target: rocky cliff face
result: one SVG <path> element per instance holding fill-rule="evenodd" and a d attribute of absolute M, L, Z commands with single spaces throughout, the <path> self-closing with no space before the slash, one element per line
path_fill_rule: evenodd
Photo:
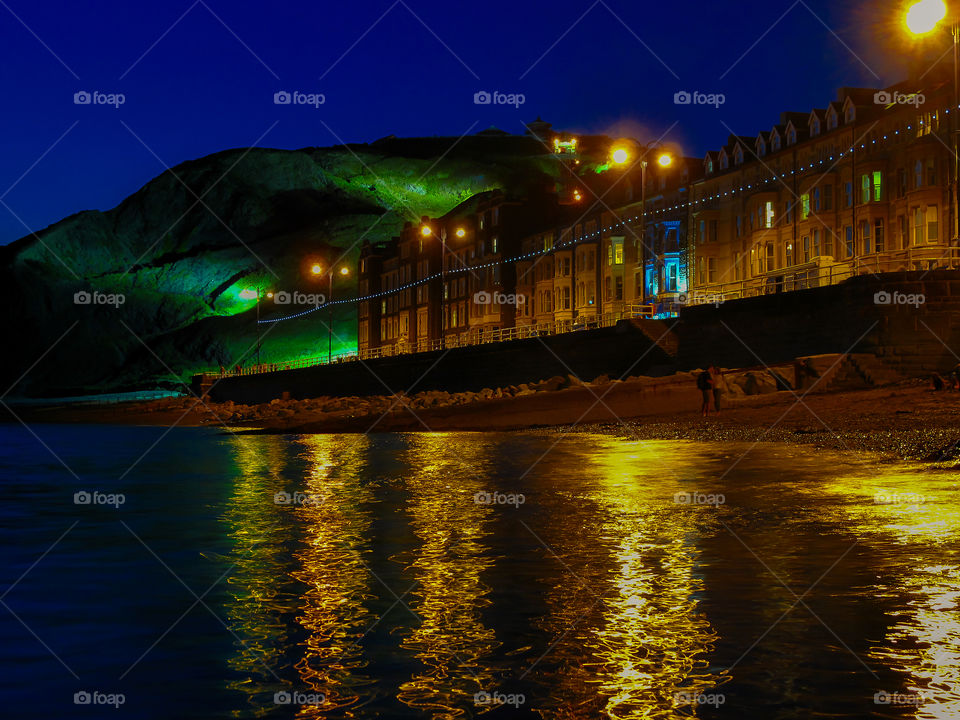
<path fill-rule="evenodd" d="M 336 279 L 334 298 L 354 297 L 356 261 L 361 238 L 377 243 L 396 234 L 404 221 L 444 213 L 475 193 L 499 187 L 517 195 L 554 182 L 560 170 L 536 142 L 520 138 L 470 137 L 450 148 L 452 138 L 388 139 L 367 145 L 287 151 L 264 149 L 229 150 L 180 165 L 159 176 L 111 210 L 82 212 L 0 250 L 0 289 L 7 307 L 8 345 L 0 360 L 0 380 L 13 396 L 58 395 L 144 387 L 181 381 L 198 370 L 252 358 L 257 340 L 256 305 L 249 289 L 327 294 L 326 280 L 318 282 L 305 271 L 308 263 L 338 259 L 352 269 L 351 277 Z M 297 319 L 260 327 L 263 332 L 262 360 L 270 362 L 320 354 L 327 348 L 326 309 Z M 355 306 L 348 304 L 334 307 L 335 352 L 355 344 Z M 264 299 L 259 306 L 263 317 L 280 317 L 305 308 L 276 304 Z"/>

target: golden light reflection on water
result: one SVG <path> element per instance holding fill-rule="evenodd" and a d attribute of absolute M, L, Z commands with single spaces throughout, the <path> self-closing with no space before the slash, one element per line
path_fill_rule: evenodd
<path fill-rule="evenodd" d="M 564 669 L 551 680 L 558 703 L 543 713 L 546 717 L 675 718 L 695 716 L 699 707 L 682 703 L 682 699 L 713 692 L 725 680 L 707 666 L 717 636 L 698 604 L 697 594 L 705 588 L 697 569 L 699 551 L 695 542 L 703 531 L 701 513 L 717 510 L 673 505 L 671 498 L 675 477 L 662 471 L 663 461 L 649 445 L 598 440 L 598 450 L 574 471 L 597 483 L 581 483 L 590 490 L 568 504 L 564 527 L 568 531 L 548 541 L 580 580 L 564 575 L 547 597 L 553 611 L 545 620 L 544 627 L 562 638 L 546 662 L 559 662 Z M 572 624 L 575 631 L 563 635 Z"/>
<path fill-rule="evenodd" d="M 879 466 L 867 472 L 856 470 L 843 473 L 825 484 L 825 489 L 842 499 L 835 511 L 850 528 L 851 533 L 888 556 L 884 574 L 894 582 L 876 591 L 899 606 L 890 613 L 890 624 L 886 637 L 870 651 L 870 656 L 904 675 L 902 688 L 877 688 L 881 691 L 901 694 L 901 701 L 916 704 L 916 718 L 924 720 L 960 718 L 960 566 L 956 561 L 960 538 L 960 506 L 956 495 L 960 474 L 928 467 Z"/>
<path fill-rule="evenodd" d="M 292 444 L 288 439 L 266 436 L 236 436 L 232 439 L 237 469 L 233 497 L 225 516 L 235 548 L 229 560 L 235 564 L 229 580 L 233 600 L 228 609 L 228 624 L 238 639 L 230 666 L 243 676 L 230 686 L 247 694 L 254 716 L 268 715 L 282 709 L 273 703 L 274 692 L 298 692 L 325 696 L 323 704 L 301 704 L 297 717 L 348 716 L 350 708 L 371 698 L 373 681 L 362 672 L 366 662 L 358 641 L 376 619 L 368 608 L 370 578 L 361 555 L 368 540 L 370 519 L 366 505 L 374 500 L 372 485 L 359 482 L 369 441 L 366 437 L 308 436 Z M 273 501 L 278 490 L 301 494 L 308 500 L 287 506 Z M 288 678 L 291 661 L 300 680 L 296 685 L 287 685 L 276 678 Z"/>
<path fill-rule="evenodd" d="M 302 599 L 297 621 L 308 633 L 304 655 L 296 664 L 303 688 L 326 697 L 322 705 L 303 705 L 297 717 L 324 717 L 329 713 L 343 713 L 344 709 L 373 697 L 373 680 L 363 672 L 366 662 L 359 640 L 376 619 L 369 608 L 371 577 L 362 556 L 369 540 L 370 517 L 367 505 L 374 501 L 374 485 L 359 481 L 369 440 L 365 435 L 345 440 L 338 436 L 315 435 L 301 439 L 306 469 L 304 492 L 312 501 L 292 508 L 298 523 L 305 531 L 303 547 L 295 555 L 300 567 L 292 575 L 307 587 Z"/>
<path fill-rule="evenodd" d="M 484 625 L 480 611 L 489 604 L 489 589 L 479 577 L 493 563 L 482 541 L 488 531 L 484 528 L 493 510 L 472 500 L 474 493 L 490 490 L 478 474 L 493 460 L 483 441 L 452 444 L 448 434 L 409 435 L 409 448 L 402 459 L 411 472 L 404 480 L 410 525 L 421 543 L 410 557 L 395 557 L 410 569 L 417 585 L 411 592 L 410 608 L 423 620 L 404 632 L 400 644 L 411 652 L 424 667 L 401 685 L 397 697 L 404 703 L 423 712 L 423 716 L 441 720 L 468 716 L 465 708 L 473 705 L 474 693 L 492 690 L 493 671 L 485 660 L 499 645 L 493 630 Z"/>
<path fill-rule="evenodd" d="M 283 596 L 284 578 L 278 576 L 278 569 L 286 567 L 289 557 L 286 542 L 290 527 L 278 526 L 278 512 L 272 501 L 273 492 L 283 484 L 282 471 L 290 454 L 287 442 L 278 436 L 249 436 L 235 435 L 229 440 L 235 459 L 233 492 L 224 514 L 228 535 L 233 542 L 233 550 L 226 560 L 233 567 L 225 581 L 234 600 L 227 606 L 227 624 L 238 639 L 234 646 L 235 652 L 228 665 L 240 676 L 228 686 L 247 695 L 250 710 L 233 712 L 236 717 L 259 714 L 269 695 L 279 689 L 271 675 L 281 663 L 287 646 L 292 640 L 289 627 L 281 617 L 291 609 Z"/>

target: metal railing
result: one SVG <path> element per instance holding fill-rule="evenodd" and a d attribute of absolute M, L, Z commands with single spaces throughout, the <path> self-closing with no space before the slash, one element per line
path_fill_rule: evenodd
<path fill-rule="evenodd" d="M 658 310 L 675 313 L 677 308 L 672 305 L 669 311 L 650 304 L 632 304 L 626 306 L 624 311 L 575 319 L 563 319 L 550 322 L 525 324 L 507 328 L 470 328 L 460 332 L 448 331 L 444 340 L 421 338 L 414 341 L 397 341 L 374 348 L 334 354 L 329 364 L 359 361 L 509 341 L 556 335 L 583 330 L 614 326 L 623 319 L 656 317 Z M 303 357 L 287 361 L 255 364 L 217 370 L 209 369 L 201 372 L 202 382 L 212 382 L 220 378 L 256 375 L 318 366 L 328 364 L 328 359 L 326 354 L 320 356 Z"/>
<path fill-rule="evenodd" d="M 627 303 L 621 312 L 536 323 L 522 324 L 507 328 L 474 327 L 459 332 L 448 330 L 443 340 L 422 338 L 390 341 L 378 347 L 335 354 L 329 360 L 330 364 L 359 361 L 531 338 L 557 335 L 581 330 L 612 326 L 622 319 L 670 317 L 676 316 L 681 308 L 693 305 L 718 304 L 723 301 L 833 285 L 860 275 L 895 271 L 904 266 L 912 270 L 915 263 L 926 263 L 930 266 L 960 267 L 960 248 L 938 246 L 916 246 L 838 261 L 828 256 L 817 257 L 807 262 L 762 273 L 748 279 L 719 283 L 706 283 L 680 295 L 680 300 L 657 303 Z M 208 382 L 221 377 L 255 375 L 318 366 L 328 364 L 328 356 L 324 354 L 279 362 L 203 371 L 201 375 Z"/>
<path fill-rule="evenodd" d="M 916 263 L 926 263 L 931 270 L 933 266 L 953 267 L 960 266 L 960 248 L 945 248 L 941 246 L 915 246 L 909 248 L 889 251 L 837 261 L 828 256 L 821 256 L 804 263 L 764 272 L 748 279 L 719 283 L 705 283 L 686 293 L 686 305 L 717 304 L 724 301 L 833 285 L 856 276 L 894 272 L 903 267 L 914 271 Z"/>

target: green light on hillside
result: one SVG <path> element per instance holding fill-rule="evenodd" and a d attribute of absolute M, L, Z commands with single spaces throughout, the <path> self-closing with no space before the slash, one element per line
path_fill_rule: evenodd
<path fill-rule="evenodd" d="M 247 288 L 239 291 L 239 298 L 247 300 L 256 299 L 258 296 L 257 290 L 251 288 Z"/>

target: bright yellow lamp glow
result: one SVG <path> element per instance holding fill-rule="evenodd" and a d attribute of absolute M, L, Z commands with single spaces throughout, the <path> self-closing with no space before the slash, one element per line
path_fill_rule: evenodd
<path fill-rule="evenodd" d="M 617 148 L 612 154 L 612 159 L 614 163 L 619 164 L 623 164 L 627 161 L 629 156 L 627 150 L 623 148 Z"/>
<path fill-rule="evenodd" d="M 574 200 L 578 201 L 581 200 L 581 193 L 578 191 L 574 191 L 573 195 L 574 199 Z"/>
<path fill-rule="evenodd" d="M 658 164 L 662 167 L 668 167 L 673 163 L 673 158 L 668 154 L 664 153 L 659 156 L 657 160 Z"/>
<path fill-rule="evenodd" d="M 455 231 L 455 235 L 459 238 L 461 238 L 465 237 L 466 233 L 465 229 L 461 228 L 459 228 Z"/>
<path fill-rule="evenodd" d="M 315 275 L 320 275 L 323 271 L 323 267 L 319 264 L 313 264 L 311 268 L 311 273 Z"/>
<path fill-rule="evenodd" d="M 947 9 L 943 0 L 920 0 L 909 8 L 905 17 L 905 25 L 910 32 L 916 35 L 922 35 L 933 31 L 937 25 L 946 15 Z"/>
<path fill-rule="evenodd" d="M 340 269 L 340 274 L 344 276 L 345 276 L 349 274 L 349 268 L 345 266 Z"/>
<path fill-rule="evenodd" d="M 421 234 L 424 236 L 428 236 L 432 234 L 432 230 L 429 226 L 425 225 L 421 227 Z"/>

